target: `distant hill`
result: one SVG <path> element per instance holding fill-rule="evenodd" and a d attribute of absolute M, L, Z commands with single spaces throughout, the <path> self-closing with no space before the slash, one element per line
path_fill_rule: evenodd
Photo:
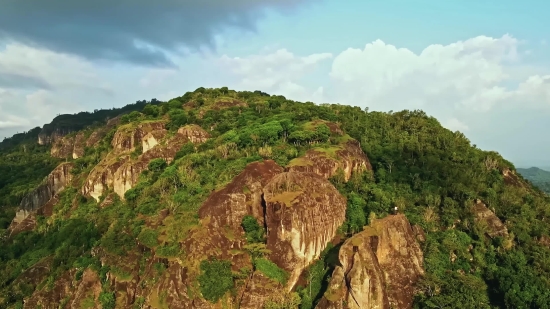
<path fill-rule="evenodd" d="M 550 171 L 535 167 L 525 169 L 523 168 L 517 168 L 517 171 L 525 178 L 530 181 L 536 186 L 546 193 L 550 194 Z"/>

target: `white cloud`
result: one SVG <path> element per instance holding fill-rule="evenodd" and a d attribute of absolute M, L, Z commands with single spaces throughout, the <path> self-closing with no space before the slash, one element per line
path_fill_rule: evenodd
<path fill-rule="evenodd" d="M 83 108 L 81 101 L 101 99 L 113 92 L 98 75 L 94 64 L 74 56 L 56 53 L 48 50 L 35 48 L 17 43 L 9 43 L 0 53 L 0 135 L 8 136 L 18 131 L 20 132 L 48 122 L 59 113 L 76 112 L 89 108 Z"/>
<path fill-rule="evenodd" d="M 469 130 L 469 128 L 468 126 L 457 119 L 456 118 L 452 118 L 450 119 L 449 119 L 445 122 L 442 123 L 444 126 L 453 131 L 458 131 L 465 132 Z"/>
<path fill-rule="evenodd" d="M 180 67 L 176 69 L 150 69 L 128 66 L 102 66 L 74 57 L 16 44 L 10 45 L 0 53 L 0 135 L 10 135 L 15 128 L 29 128 L 49 122 L 56 114 L 124 105 L 138 100 L 151 98 L 168 99 L 199 87 L 226 87 L 243 90 L 260 90 L 273 94 L 280 94 L 292 99 L 303 101 L 343 103 L 378 110 L 422 109 L 439 119 L 446 128 L 462 131 L 482 148 L 494 149 L 515 160 L 524 156 L 535 158 L 535 153 L 547 158 L 550 151 L 550 137 L 543 133 L 550 129 L 550 68 L 531 64 L 522 49 L 522 43 L 511 36 L 505 35 L 499 38 L 481 36 L 445 45 L 431 44 L 418 53 L 377 40 L 360 48 L 349 48 L 334 56 L 321 51 L 310 55 L 297 55 L 288 49 L 270 47 L 255 53 L 238 57 L 225 55 L 220 57 L 211 54 L 175 56 L 171 59 Z M 529 46 L 535 53 L 537 46 Z"/>
<path fill-rule="evenodd" d="M 251 90 L 261 90 L 266 92 L 277 93 L 288 95 L 295 99 L 300 99 L 311 100 L 306 96 L 309 94 L 305 88 L 299 84 L 302 78 L 317 68 L 320 63 L 333 57 L 331 53 L 319 53 L 303 57 L 297 56 L 285 49 L 280 49 L 273 52 L 267 52 L 262 54 L 245 57 L 230 57 L 226 55 L 222 56 L 218 63 L 222 67 L 227 69 L 236 77 L 240 79 L 238 87 Z"/>

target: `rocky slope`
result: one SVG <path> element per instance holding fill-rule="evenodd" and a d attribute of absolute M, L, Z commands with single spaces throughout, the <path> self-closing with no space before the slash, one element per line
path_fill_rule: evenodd
<path fill-rule="evenodd" d="M 389 216 L 380 220 L 375 220 L 371 225 L 349 239 L 344 243 L 339 252 L 339 261 L 341 265 L 334 270 L 328 290 L 317 308 L 411 308 L 414 294 L 414 286 L 424 273 L 423 266 L 423 255 L 411 225 L 403 214 Z"/>
<path fill-rule="evenodd" d="M 73 167 L 73 163 L 62 163 L 49 174 L 42 184 L 23 198 L 10 227 L 10 234 L 13 235 L 25 230 L 32 230 L 35 224 L 34 219 L 34 215 L 37 213 L 43 215 L 51 215 L 53 206 L 57 201 L 57 194 L 61 192 L 65 187 L 69 186 L 73 178 L 71 171 Z"/>
<path fill-rule="evenodd" d="M 140 173 L 145 170 L 150 162 L 155 159 L 162 159 L 170 163 L 182 145 L 188 142 L 199 143 L 208 140 L 209 134 L 198 126 L 181 127 L 176 134 L 168 137 L 165 123 L 161 121 L 143 123 L 136 126 L 128 125 L 119 127 L 111 142 L 112 150 L 89 174 L 82 189 L 82 194 L 91 196 L 98 201 L 101 196 L 110 189 L 123 198 L 125 193 L 137 183 Z M 132 158 L 132 153 L 136 153 L 138 158 Z"/>

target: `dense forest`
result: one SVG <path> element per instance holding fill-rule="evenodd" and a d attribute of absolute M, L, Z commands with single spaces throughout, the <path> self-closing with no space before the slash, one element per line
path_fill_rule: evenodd
<path fill-rule="evenodd" d="M 518 168 L 517 170 L 525 179 L 530 181 L 534 185 L 541 189 L 543 191 L 550 194 L 550 171 L 549 171 L 535 167 L 524 169 L 526 168 Z"/>
<path fill-rule="evenodd" d="M 346 221 L 341 228 L 342 241 L 360 231 L 375 218 L 384 218 L 397 205 L 411 223 L 420 225 L 427 235 L 422 246 L 426 274 L 417 285 L 413 308 L 550 308 L 550 249 L 546 241 L 550 236 L 550 199 L 518 175 L 520 185 L 507 183 L 503 171 L 515 172 L 515 167 L 495 152 L 482 150 L 471 144 L 464 134 L 446 129 L 434 118 L 419 110 L 382 113 L 345 105 L 304 103 L 261 92 L 239 92 L 223 88 L 217 89 L 201 88 L 166 102 L 148 102 L 121 110 L 60 116 L 44 128 L 48 134 L 60 126 L 87 131 L 103 126 L 107 119 L 123 114 L 119 126 L 130 126 L 162 119 L 172 134 L 184 125 L 193 124 L 207 130 L 212 138 L 196 147 L 185 143 L 170 163 L 160 159 L 153 160 L 141 175 L 136 186 L 126 192 L 123 200 L 114 195 L 108 207 L 101 206 L 110 192 L 105 193 L 98 202 L 80 191 L 80 187 L 69 187 L 62 192 L 51 216 L 37 216 L 35 229 L 9 237 L 7 230 L 21 199 L 41 182 L 61 161 L 73 162 L 76 167 L 72 172 L 80 183 L 109 152 L 115 128 L 93 147 L 86 148 L 83 158 L 54 158 L 50 156 L 51 145 L 37 145 L 40 127 L 6 140 L 0 146 L 0 264 L 0 308 L 22 308 L 25 300 L 38 290 L 51 289 L 66 273 L 80 279 L 85 269 L 91 269 L 101 278 L 102 289 L 98 299 L 88 299 L 87 309 L 100 302 L 103 308 L 115 308 L 119 297 L 107 279 L 107 273 L 131 281 L 133 277 L 117 262 L 138 253 L 140 264 L 153 263 L 149 281 L 140 281 L 144 288 L 155 283 L 168 269 L 158 258 L 186 260 L 186 254 L 181 245 L 199 224 L 198 209 L 213 191 L 223 188 L 251 162 L 271 159 L 284 167 L 313 147 L 329 152 L 345 139 L 357 139 L 374 169 L 345 183 L 339 176 L 329 179 L 347 201 Z M 326 291 L 338 252 L 338 245 L 328 247 L 320 259 L 308 268 L 307 276 L 284 302 L 271 301 L 265 308 L 313 308 Z M 201 263 L 194 293 L 213 303 L 233 293 L 243 275 L 230 271 L 230 261 L 205 259 Z M 253 255 L 254 268 L 278 282 L 285 282 L 287 274 L 261 254 L 264 237 L 259 223 L 245 216 L 243 227 Z M 481 199 L 506 224 L 510 237 L 487 237 L 487 227 L 475 222 L 471 209 L 475 199 Z M 39 263 L 48 263 L 49 269 L 44 279 L 37 282 L 23 279 L 29 269 Z M 323 122 L 335 123 L 346 133 L 342 136 L 335 136 Z M 152 223 L 165 208 L 170 210 L 161 228 Z M 100 249 L 111 257 L 109 264 L 101 263 L 93 253 Z M 141 308 L 145 300 L 137 296 L 133 308 Z"/>

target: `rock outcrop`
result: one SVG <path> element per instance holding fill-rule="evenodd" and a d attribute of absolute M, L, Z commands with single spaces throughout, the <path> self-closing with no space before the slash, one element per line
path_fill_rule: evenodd
<path fill-rule="evenodd" d="M 31 192 L 24 197 L 21 202 L 15 217 L 12 222 L 10 229 L 12 232 L 16 230 L 22 230 L 17 228 L 20 223 L 27 222 L 23 225 L 31 225 L 29 220 L 25 221 L 31 214 L 35 213 L 46 205 L 50 205 L 52 208 L 54 203 L 52 201 L 56 199 L 56 195 L 64 189 L 72 180 L 72 175 L 70 172 L 73 167 L 73 163 L 62 163 L 53 170 L 46 178 L 43 184 L 39 185 L 36 189 Z"/>
<path fill-rule="evenodd" d="M 166 302 L 170 308 L 216 308 L 216 306 L 197 298 L 193 299 L 181 294 L 181 290 L 187 290 L 198 273 L 198 264 L 202 260 L 213 257 L 232 261 L 232 269 L 237 272 L 244 267 L 251 267 L 251 260 L 244 248 L 246 242 L 241 224 L 244 215 L 254 215 L 263 226 L 264 218 L 264 210 L 262 201 L 263 187 L 276 175 L 283 172 L 283 168 L 271 160 L 251 163 L 225 187 L 212 193 L 199 209 L 200 226 L 192 230 L 183 245 L 186 256 L 186 262 L 182 265 L 173 262 L 168 269 L 170 275 L 165 277 L 154 289 L 155 293 L 166 292 Z M 261 308 L 265 299 L 273 290 L 265 289 L 270 286 L 281 288 L 277 283 L 256 271 L 237 292 L 241 309 L 250 309 Z"/>
<path fill-rule="evenodd" d="M 526 188 L 525 184 L 521 181 L 521 178 L 516 175 L 515 171 L 513 171 L 507 168 L 506 168 L 501 171 L 501 173 L 503 176 L 505 184 L 521 188 Z"/>
<path fill-rule="evenodd" d="M 106 125 L 100 128 L 94 130 L 88 135 L 83 131 L 78 132 L 77 135 L 69 134 L 57 139 L 54 141 L 50 152 L 52 157 L 63 158 L 71 157 L 76 159 L 84 156 L 86 147 L 91 147 L 96 146 L 101 139 L 112 129 L 119 123 L 119 117 L 110 119 Z"/>
<path fill-rule="evenodd" d="M 225 187 L 219 191 L 213 192 L 199 210 L 199 217 L 204 220 L 208 218 L 211 225 L 216 228 L 221 228 L 228 226 L 236 230 L 241 230 L 241 224 L 242 220 L 245 215 L 253 215 L 263 227 L 264 223 L 264 218 L 265 212 L 262 198 L 264 186 L 276 175 L 284 172 L 283 168 L 278 165 L 272 160 L 251 163 Z"/>
<path fill-rule="evenodd" d="M 492 238 L 497 237 L 508 237 L 508 231 L 506 225 L 496 216 L 494 212 L 489 209 L 481 200 L 477 199 L 474 203 L 472 210 L 475 216 L 476 222 L 483 222 L 487 227 L 487 235 Z"/>
<path fill-rule="evenodd" d="M 267 229 L 267 248 L 272 252 L 269 258 L 280 267 L 288 271 L 290 275 L 287 285 L 288 291 L 293 288 L 303 270 L 312 262 L 319 257 L 321 252 L 325 249 L 327 244 L 336 236 L 337 230 L 345 221 L 346 200 L 329 181 L 314 173 L 285 172 L 276 176 L 263 189 L 266 208 L 265 218 Z"/>
<path fill-rule="evenodd" d="M 328 290 L 316 307 L 324 309 L 333 308 L 343 309 L 345 308 L 360 309 L 377 308 L 381 309 L 398 308 L 412 308 L 414 285 L 424 273 L 423 266 L 423 255 L 410 224 L 403 214 L 389 216 L 380 220 L 375 220 L 363 231 L 346 240 L 339 252 L 339 259 L 341 266 L 337 266 L 332 275 Z"/>
<path fill-rule="evenodd" d="M 43 145 L 48 145 L 52 144 L 56 142 L 65 136 L 75 131 L 74 129 L 62 127 L 52 129 L 47 125 L 45 125 L 41 132 L 38 136 L 38 144 Z"/>
<path fill-rule="evenodd" d="M 69 271 L 58 277 L 54 283 L 51 291 L 45 287 L 43 287 L 35 292 L 29 299 L 25 300 L 24 309 L 38 308 L 51 309 L 58 308 L 58 304 L 65 303 L 65 308 L 75 309 L 84 308 L 89 308 L 100 309 L 101 305 L 97 300 L 101 291 L 101 283 L 100 279 L 96 273 L 89 269 L 85 269 L 80 280 L 75 279 L 76 270 Z"/>
<path fill-rule="evenodd" d="M 192 143 L 196 144 L 205 142 L 211 137 L 210 134 L 203 129 L 197 125 L 191 124 L 178 129 L 178 133 L 181 134 L 189 139 Z"/>
<path fill-rule="evenodd" d="M 147 168 L 150 161 L 161 158 L 170 163 L 184 144 L 188 142 L 194 142 L 198 143 L 206 141 L 209 137 L 208 133 L 198 126 L 180 128 L 179 132 L 170 137 L 163 121 L 145 122 L 138 125 L 128 125 L 120 127 L 115 134 L 111 143 L 113 149 L 89 174 L 82 189 L 82 194 L 92 196 L 97 201 L 109 187 L 123 199 L 125 192 L 135 186 L 141 173 Z M 138 157 L 131 157 L 134 150 L 139 152 Z"/>
<path fill-rule="evenodd" d="M 317 148 L 311 149 L 306 152 L 305 156 L 294 159 L 289 163 L 288 170 L 298 172 L 310 172 L 318 174 L 327 179 L 337 174 L 338 170 L 343 170 L 345 181 L 349 180 L 353 172 L 361 172 L 373 169 L 367 157 L 361 149 L 359 144 L 356 140 L 350 139 L 341 145 L 333 146 L 329 148 Z"/>
<path fill-rule="evenodd" d="M 50 152 L 52 157 L 62 158 L 66 158 L 71 157 L 75 159 L 82 157 L 84 154 L 84 149 L 86 144 L 86 140 L 85 136 L 83 132 L 79 132 L 78 134 L 74 135 L 69 135 L 59 139 L 53 144 Z"/>
<path fill-rule="evenodd" d="M 136 126 L 132 124 L 126 125 L 119 127 L 112 140 L 111 145 L 115 152 L 127 152 L 135 150 L 136 146 L 142 146 L 144 141 L 144 137 L 149 133 L 157 131 L 165 132 L 160 139 L 166 135 L 165 122 L 161 121 L 152 121 L 148 122 L 141 123 Z"/>

